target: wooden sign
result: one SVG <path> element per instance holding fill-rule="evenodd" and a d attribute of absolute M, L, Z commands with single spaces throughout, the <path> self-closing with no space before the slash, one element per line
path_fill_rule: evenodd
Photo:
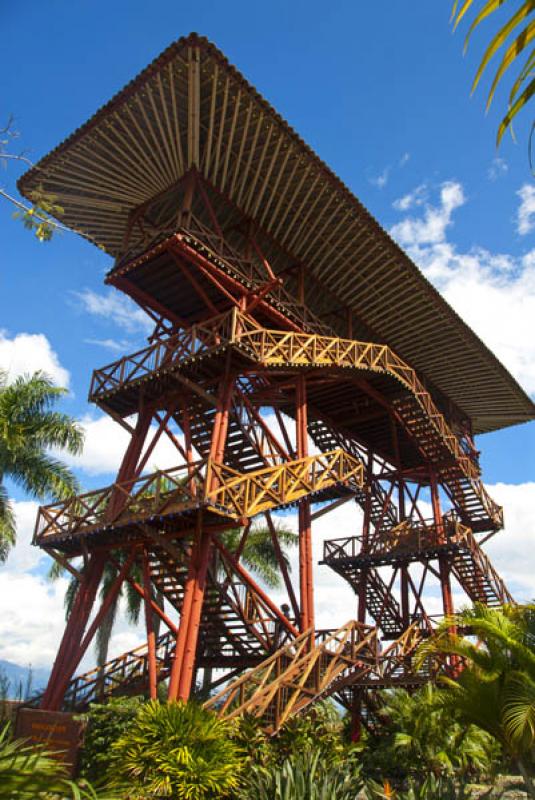
<path fill-rule="evenodd" d="M 55 757 L 64 764 L 71 776 L 75 774 L 79 752 L 83 738 L 84 723 L 76 719 L 74 714 L 62 712 L 55 712 L 37 709 L 25 708 L 20 708 L 17 715 L 16 730 L 16 738 L 22 738 L 43 746 Z"/>

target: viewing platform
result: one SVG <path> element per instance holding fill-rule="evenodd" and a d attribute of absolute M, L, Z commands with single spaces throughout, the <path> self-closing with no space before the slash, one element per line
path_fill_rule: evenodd
<path fill-rule="evenodd" d="M 386 565 L 394 567 L 418 561 L 426 562 L 444 555 L 448 556 L 453 574 L 472 601 L 482 602 L 490 606 L 512 603 L 513 599 L 506 586 L 477 542 L 470 528 L 446 514 L 439 528 L 431 519 L 420 524 L 408 521 L 400 523 L 391 529 L 381 530 L 372 537 L 368 548 L 363 549 L 362 537 L 357 536 L 325 541 L 321 564 L 327 565 L 349 582 L 357 593 L 364 572 Z"/>
<path fill-rule="evenodd" d="M 475 531 L 499 530 L 503 525 L 503 511 L 488 495 L 480 479 L 479 467 L 473 455 L 468 453 L 465 442 L 455 434 L 412 368 L 385 345 L 313 334 L 262 328 L 247 316 L 235 309 L 193 326 L 167 339 L 159 340 L 137 353 L 122 358 L 94 372 L 89 396 L 90 400 L 122 416 L 133 413 L 139 405 L 139 391 L 149 401 L 161 396 L 179 382 L 224 372 L 229 353 L 234 368 L 262 368 L 274 373 L 310 370 L 333 373 L 332 389 L 322 387 L 320 395 L 311 386 L 310 396 L 318 414 L 333 417 L 341 400 L 341 381 L 348 381 L 349 391 L 357 394 L 360 388 L 350 382 L 361 373 L 368 373 L 373 378 L 379 376 L 383 382 L 382 390 L 385 395 L 384 378 L 389 381 L 392 406 L 406 435 L 405 449 L 416 463 L 433 463 L 463 521 Z"/>
<path fill-rule="evenodd" d="M 175 535 L 191 530 L 196 512 L 203 509 L 206 524 L 217 524 L 224 520 L 243 524 L 250 518 L 266 510 L 288 506 L 307 496 L 318 502 L 329 497 L 329 491 L 339 484 L 362 488 L 364 477 L 363 463 L 339 449 L 331 452 L 285 462 L 278 465 L 243 474 L 209 459 L 143 476 L 135 480 L 116 484 L 39 508 L 33 543 L 44 547 L 49 546 L 76 553 L 80 550 L 81 540 L 91 538 L 93 544 L 110 544 L 140 537 L 140 527 L 146 526 L 161 533 L 171 532 Z"/>

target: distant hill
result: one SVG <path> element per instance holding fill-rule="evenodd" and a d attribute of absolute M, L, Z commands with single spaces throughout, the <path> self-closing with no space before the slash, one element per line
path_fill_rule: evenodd
<path fill-rule="evenodd" d="M 6 693 L 8 699 L 16 699 L 27 691 L 29 676 L 31 672 L 30 694 L 34 694 L 40 692 L 45 688 L 50 672 L 48 668 L 36 668 L 28 666 L 22 666 L 6 660 L 0 659 L 0 696 Z"/>

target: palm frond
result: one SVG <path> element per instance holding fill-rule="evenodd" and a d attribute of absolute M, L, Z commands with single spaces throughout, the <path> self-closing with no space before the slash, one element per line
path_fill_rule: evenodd
<path fill-rule="evenodd" d="M 499 126 L 497 137 L 497 144 L 499 145 L 505 132 L 511 125 L 514 119 L 519 112 L 529 101 L 535 92 L 535 78 L 534 78 L 510 107 L 507 113 L 503 118 Z"/>
<path fill-rule="evenodd" d="M 12 505 L 8 497 L 5 487 L 0 482 L 0 563 L 4 562 L 7 558 L 9 552 L 16 542 L 16 520 Z"/>
<path fill-rule="evenodd" d="M 532 45 L 535 38 L 535 22 L 528 20 L 535 11 L 535 0 L 524 0 L 520 5 L 495 34 L 486 48 L 473 80 L 471 92 L 473 93 L 479 84 L 490 62 L 503 47 L 505 50 L 488 92 L 486 106 L 488 111 L 498 87 L 502 81 L 505 74 L 527 48 Z M 498 128 L 497 137 L 498 146 L 506 130 L 511 127 L 514 119 L 531 98 L 535 90 L 532 74 L 535 62 L 533 49 L 529 54 L 526 63 L 513 84 L 509 98 L 509 107 Z M 505 5 L 506 0 L 486 0 L 473 20 L 465 37 L 465 50 L 474 31 L 493 13 Z M 474 0 L 466 0 L 460 8 L 457 0 L 455 0 L 452 9 L 452 17 L 455 30 L 472 6 Z M 532 80 L 526 86 L 526 82 L 531 76 Z M 508 44 L 510 37 L 515 37 Z"/>
<path fill-rule="evenodd" d="M 526 673 L 516 672 L 508 676 L 503 715 L 503 719 L 506 730 L 513 743 L 524 749 L 532 748 L 535 741 L 535 683 Z"/>
<path fill-rule="evenodd" d="M 503 46 L 514 29 L 532 13 L 535 7 L 534 0 L 526 0 L 523 4 L 513 16 L 497 33 L 491 41 L 484 54 L 475 76 L 472 86 L 472 93 L 476 88 L 489 62 L 498 51 Z"/>
<path fill-rule="evenodd" d="M 38 449 L 33 450 L 27 449 L 18 453 L 14 459 L 9 462 L 9 472 L 12 479 L 31 495 L 40 499 L 51 496 L 55 499 L 64 499 L 79 492 L 80 488 L 78 481 L 69 468 L 58 459 Z"/>
<path fill-rule="evenodd" d="M 494 77 L 487 99 L 487 111 L 491 104 L 498 84 L 506 70 L 512 65 L 514 61 L 533 40 L 535 37 L 535 21 L 530 23 L 527 27 L 510 45 L 507 49 L 503 57 L 499 67 Z"/>

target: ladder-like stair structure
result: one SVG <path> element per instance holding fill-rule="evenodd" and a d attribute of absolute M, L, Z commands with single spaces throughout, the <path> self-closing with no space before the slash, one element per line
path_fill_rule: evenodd
<path fill-rule="evenodd" d="M 221 717 L 232 719 L 245 713 L 260 719 L 265 730 L 271 734 L 279 730 L 289 718 L 302 712 L 315 701 L 332 696 L 344 704 L 352 702 L 352 692 L 373 690 L 385 687 L 419 685 L 433 677 L 442 666 L 438 660 L 427 658 L 417 667 L 414 661 L 416 650 L 422 639 L 421 631 L 414 624 L 385 650 L 381 650 L 376 629 L 351 620 L 336 631 L 307 631 L 283 647 L 259 665 L 226 686 L 206 703 L 205 707 L 216 711 Z"/>
<path fill-rule="evenodd" d="M 461 520 L 475 532 L 483 532 L 491 530 L 499 530 L 503 525 L 503 513 L 501 508 L 491 499 L 477 473 L 469 475 L 459 462 L 453 459 L 446 440 L 440 434 L 433 417 L 426 414 L 413 395 L 407 395 L 401 400 L 394 400 L 393 405 L 404 423 L 405 428 L 417 444 L 426 461 L 437 467 L 437 476 L 449 495 L 453 505 Z"/>
<path fill-rule="evenodd" d="M 452 572 L 470 599 L 474 602 L 479 602 L 489 606 L 500 606 L 504 604 L 513 604 L 514 600 L 503 580 L 499 575 L 471 532 L 468 530 L 461 546 L 454 554 L 452 558 Z"/>
<path fill-rule="evenodd" d="M 503 526 L 502 510 L 488 495 L 480 479 L 479 468 L 471 453 L 467 452 L 461 440 L 451 429 L 413 369 L 385 345 L 353 341 L 324 335 L 265 329 L 234 309 L 175 336 L 181 357 L 172 358 L 172 344 L 159 343 L 95 372 L 90 397 L 105 408 L 134 383 L 157 376 L 159 381 L 166 371 L 180 370 L 183 363 L 193 369 L 212 353 L 221 358 L 229 351 L 253 364 L 260 363 L 265 370 L 325 369 L 329 368 L 382 373 L 398 383 L 401 395 L 392 401 L 394 410 L 407 433 L 420 451 L 423 461 L 434 466 L 460 518 L 476 532 L 494 531 Z M 238 459 L 242 446 L 245 459 L 251 458 L 251 470 L 255 459 L 254 446 L 244 440 L 235 424 L 231 423 L 231 460 Z M 206 424 L 196 419 L 195 436 L 201 450 L 206 451 Z M 325 436 L 325 432 L 318 429 L 316 433 L 319 442 Z"/>
<path fill-rule="evenodd" d="M 375 528 L 390 527 L 398 523 L 397 509 L 394 504 L 389 498 L 378 479 L 375 477 L 360 490 L 355 492 L 355 498 L 363 510 L 366 508 L 368 494 L 371 500 L 370 521 Z M 353 455 L 365 460 L 367 456 L 364 449 L 348 436 L 343 434 L 335 428 L 322 420 L 312 420 L 309 424 L 309 433 L 316 446 L 323 452 L 339 447 Z"/>
<path fill-rule="evenodd" d="M 470 599 L 491 606 L 514 602 L 511 594 L 476 540 L 471 530 L 450 515 L 445 515 L 439 532 L 432 521 L 419 525 L 410 521 L 405 521 L 390 529 L 382 529 L 372 538 L 368 548 L 364 552 L 359 536 L 325 541 L 322 564 L 328 565 L 349 583 L 355 592 L 359 592 L 362 580 L 367 580 L 367 600 L 369 609 L 378 626 L 388 635 L 388 617 L 383 616 L 383 606 L 393 599 L 388 589 L 381 599 L 381 586 L 373 585 L 378 567 L 433 559 L 442 555 L 448 559 L 455 577 Z M 399 614 L 399 606 L 395 600 L 395 613 Z M 394 611 L 391 616 L 395 620 Z"/>
<path fill-rule="evenodd" d="M 279 646 L 280 628 L 275 618 L 259 597 L 235 576 L 230 575 L 224 564 L 220 562 L 211 564 L 207 576 L 207 583 L 201 617 L 201 636 L 198 649 L 198 657 L 200 666 L 252 666 Z M 160 547 L 152 548 L 150 556 L 151 581 L 176 610 L 181 613 L 187 573 L 187 549 L 185 544 L 177 542 L 177 546 L 183 546 L 183 559 L 179 559 Z"/>

